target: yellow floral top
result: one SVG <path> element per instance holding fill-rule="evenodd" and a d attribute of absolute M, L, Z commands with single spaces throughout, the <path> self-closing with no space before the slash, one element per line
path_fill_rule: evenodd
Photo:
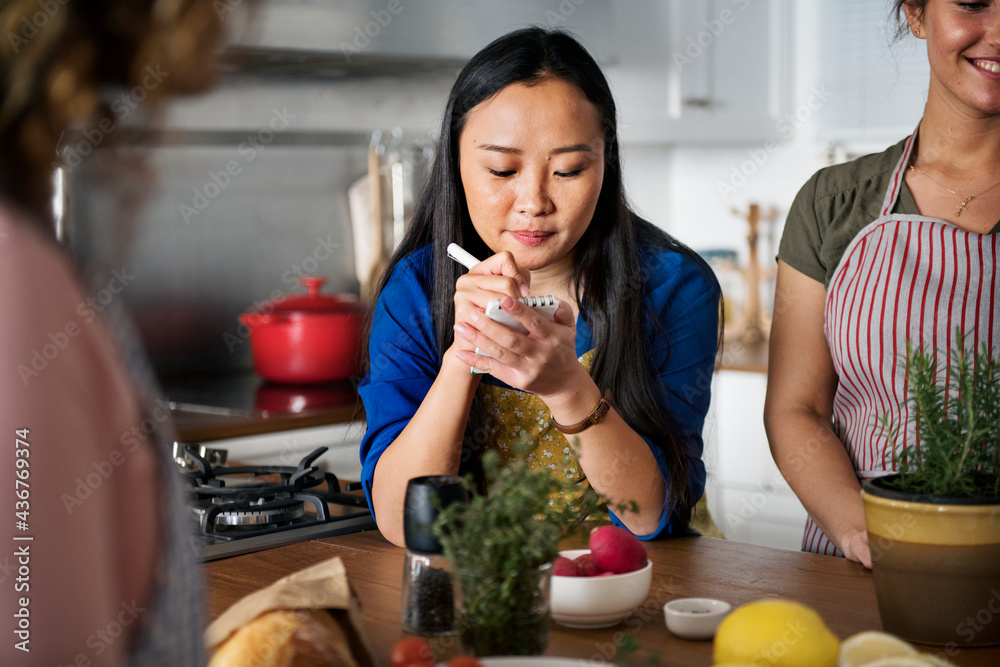
<path fill-rule="evenodd" d="M 490 417 L 487 428 L 489 445 L 499 452 L 502 467 L 515 460 L 526 459 L 533 470 L 544 468 L 577 480 L 580 484 L 579 490 L 548 499 L 550 503 L 571 503 L 589 488 L 589 483 L 581 469 L 575 453 L 567 437 L 553 425 L 551 414 L 545 403 L 534 394 L 484 383 L 482 387 L 485 410 Z M 691 529 L 705 536 L 723 537 L 710 516 L 704 494 L 692 512 Z M 578 359 L 589 373 L 595 350 L 590 350 Z M 519 452 L 516 445 L 527 442 L 533 445 L 527 452 Z M 570 464 L 564 464 L 568 456 Z"/>
<path fill-rule="evenodd" d="M 545 403 L 534 394 L 498 386 L 483 384 L 486 414 L 495 418 L 488 420 L 488 441 L 499 453 L 502 466 L 519 459 L 526 458 L 532 470 L 544 468 L 577 480 L 580 484 L 580 492 L 562 494 L 562 502 L 572 502 L 589 486 L 567 437 L 553 425 L 551 414 Z M 589 372 L 594 353 L 592 349 L 578 359 Z M 528 452 L 517 452 L 516 444 L 531 442 L 533 446 Z M 556 502 L 557 498 L 550 498 L 550 504 Z M 567 456 L 572 463 L 565 465 Z"/>

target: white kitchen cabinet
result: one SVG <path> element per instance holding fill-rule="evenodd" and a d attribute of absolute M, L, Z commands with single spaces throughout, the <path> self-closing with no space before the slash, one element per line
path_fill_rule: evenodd
<path fill-rule="evenodd" d="M 792 27 L 791 4 L 786 0 L 671 0 L 655 3 L 616 2 L 619 62 L 606 69 L 621 106 L 622 138 L 627 143 L 752 144 L 787 138 L 782 123 L 791 123 L 789 98 L 792 85 Z"/>
<path fill-rule="evenodd" d="M 766 374 L 722 370 L 717 373 L 713 382 L 713 397 L 706 433 L 705 461 L 708 471 L 707 496 L 710 510 L 716 523 L 727 539 L 778 548 L 799 549 L 806 516 L 805 510 L 779 472 L 770 453 L 763 425 L 763 410 L 766 381 Z"/>

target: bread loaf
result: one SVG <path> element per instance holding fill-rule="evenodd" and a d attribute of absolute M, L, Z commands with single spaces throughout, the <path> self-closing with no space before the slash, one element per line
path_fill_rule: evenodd
<path fill-rule="evenodd" d="M 263 613 L 231 634 L 213 653 L 208 667 L 358 667 L 352 656 L 349 640 L 337 621 L 323 609 L 293 610 L 278 609 Z"/>

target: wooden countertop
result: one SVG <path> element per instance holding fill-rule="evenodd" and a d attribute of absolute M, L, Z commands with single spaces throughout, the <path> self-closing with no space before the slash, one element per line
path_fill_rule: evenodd
<path fill-rule="evenodd" d="M 202 442 L 351 422 L 363 419 L 362 405 L 353 386 L 349 381 L 315 385 L 284 385 L 265 382 L 251 370 L 230 373 L 188 376 L 170 379 L 164 382 L 164 390 L 180 440 L 189 443 Z"/>
<path fill-rule="evenodd" d="M 653 581 L 647 601 L 618 627 L 594 630 L 574 630 L 552 623 L 547 655 L 612 661 L 618 643 L 627 633 L 638 639 L 641 659 L 657 656 L 661 665 L 702 666 L 712 665 L 712 643 L 680 640 L 666 630 L 662 608 L 667 601 L 680 597 L 713 597 L 738 605 L 766 597 L 782 597 L 805 603 L 817 611 L 840 639 L 861 631 L 881 629 L 871 573 L 844 559 L 762 547 L 704 537 L 693 537 L 647 543 L 647 551 L 653 563 Z M 376 530 L 287 546 L 203 564 L 208 591 L 208 615 L 212 620 L 238 599 L 290 573 L 337 555 L 343 559 L 352 586 L 360 598 L 366 631 L 380 664 L 387 665 L 392 645 L 402 637 L 400 613 L 404 550 L 391 545 Z M 958 665 L 1000 665 L 1000 647 L 955 650 L 948 658 Z M 454 637 L 430 640 L 440 657 L 448 658 L 460 652 Z M 927 651 L 943 652 L 942 647 L 924 647 Z"/>
<path fill-rule="evenodd" d="M 200 443 L 231 438 L 287 431 L 291 430 L 351 422 L 358 418 L 358 409 L 354 402 L 325 408 L 293 413 L 277 414 L 264 416 L 258 414 L 236 415 L 217 414 L 184 410 L 176 410 L 171 413 L 180 441 L 190 443 Z"/>
<path fill-rule="evenodd" d="M 716 364 L 716 370 L 731 370 L 766 374 L 768 363 L 768 341 L 767 339 L 747 345 L 738 340 L 729 340 L 724 343 L 721 357 Z"/>

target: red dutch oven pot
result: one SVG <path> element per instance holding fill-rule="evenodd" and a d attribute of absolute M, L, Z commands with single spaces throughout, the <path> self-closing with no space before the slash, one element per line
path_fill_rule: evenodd
<path fill-rule="evenodd" d="M 240 314 L 239 321 L 248 327 L 253 360 L 257 373 L 267 380 L 279 383 L 322 383 L 347 379 L 358 370 L 361 331 L 364 307 L 360 302 L 342 297 L 320 294 L 325 277 L 301 277 L 300 282 L 307 288 L 308 294 L 277 300 L 264 310 Z"/>

